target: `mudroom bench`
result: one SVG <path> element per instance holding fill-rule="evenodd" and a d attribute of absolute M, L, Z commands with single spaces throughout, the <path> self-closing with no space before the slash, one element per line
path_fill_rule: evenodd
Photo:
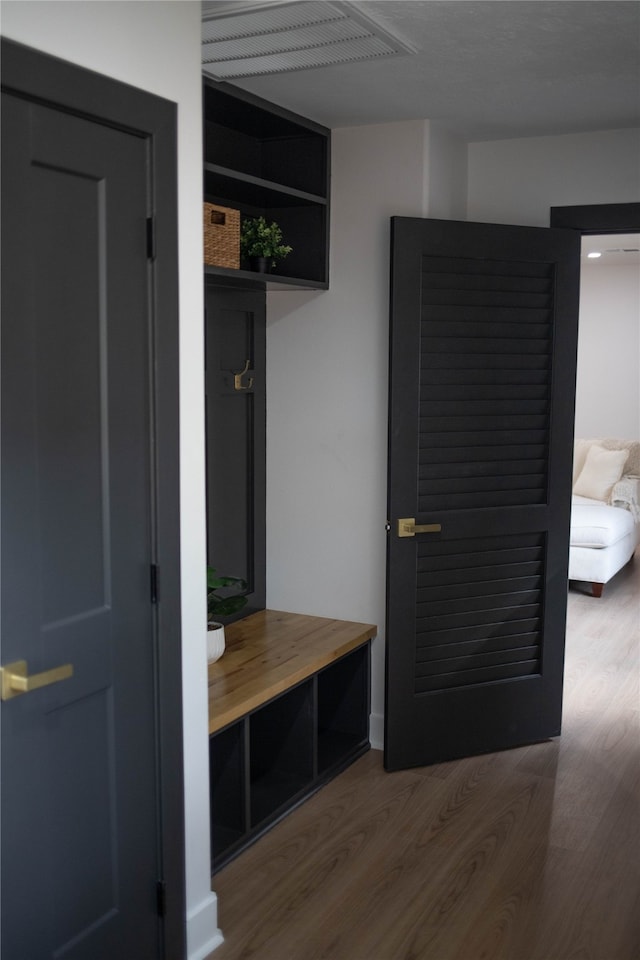
<path fill-rule="evenodd" d="M 225 628 L 227 648 L 223 657 L 208 667 L 211 800 L 210 804 L 212 874 L 306 798 L 369 749 L 370 677 L 370 642 L 378 629 L 372 625 L 263 609 Z"/>

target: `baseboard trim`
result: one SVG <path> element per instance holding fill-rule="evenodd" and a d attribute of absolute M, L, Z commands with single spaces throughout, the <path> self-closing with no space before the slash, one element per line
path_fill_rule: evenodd
<path fill-rule="evenodd" d="M 218 926 L 217 911 L 217 897 L 213 892 L 210 897 L 200 903 L 198 907 L 188 913 L 186 926 L 187 938 L 187 954 L 188 960 L 205 960 L 225 940 Z"/>
<path fill-rule="evenodd" d="M 383 750 L 384 746 L 384 714 L 370 714 L 370 741 L 372 749 Z"/>

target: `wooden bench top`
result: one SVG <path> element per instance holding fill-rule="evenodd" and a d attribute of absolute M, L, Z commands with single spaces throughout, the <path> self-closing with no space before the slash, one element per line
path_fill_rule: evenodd
<path fill-rule="evenodd" d="M 225 627 L 226 651 L 220 660 L 208 666 L 209 704 L 209 734 L 215 733 L 323 668 L 374 637 L 378 631 L 375 625 L 269 610 L 263 610 Z"/>

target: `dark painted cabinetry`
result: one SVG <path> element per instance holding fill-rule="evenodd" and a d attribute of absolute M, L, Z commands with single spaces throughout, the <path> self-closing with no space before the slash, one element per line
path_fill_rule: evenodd
<path fill-rule="evenodd" d="M 249 583 L 250 603 L 240 616 L 265 607 L 266 385 L 266 289 L 328 288 L 329 130 L 229 85 L 203 79 L 204 138 L 204 201 L 239 210 L 241 217 L 262 215 L 281 224 L 285 242 L 294 248 L 275 273 L 266 275 L 243 269 L 205 266 L 206 350 L 207 518 L 208 563 L 224 575 L 244 577 Z"/>
<path fill-rule="evenodd" d="M 212 868 L 217 870 L 293 808 L 369 748 L 369 642 L 375 631 L 374 626 L 271 611 L 264 611 L 229 627 L 227 653 L 209 669 L 210 739 Z"/>
<path fill-rule="evenodd" d="M 329 171 L 330 134 L 326 128 L 251 95 L 229 84 L 215 82 L 205 78 L 203 82 L 204 138 L 204 196 L 206 201 L 240 210 L 241 217 L 263 216 L 269 221 L 275 220 L 282 228 L 285 242 L 294 249 L 268 278 L 269 284 L 323 289 L 328 287 Z M 208 275 L 232 277 L 241 280 L 260 279 L 241 264 L 241 270 L 213 267 L 205 268 Z"/>
<path fill-rule="evenodd" d="M 328 289 L 329 130 L 232 87 L 204 79 L 204 200 L 240 211 L 241 218 L 261 216 L 277 222 L 293 252 L 269 275 L 225 267 L 205 267 L 206 343 L 207 511 L 208 561 L 221 574 L 246 578 L 250 586 L 249 604 L 227 629 L 227 650 L 221 661 L 209 666 L 212 868 L 218 869 L 307 796 L 369 748 L 369 643 L 375 627 L 265 610 L 266 385 L 266 290 L 271 289 Z"/>
<path fill-rule="evenodd" d="M 207 549 L 208 563 L 222 575 L 243 577 L 249 585 L 249 604 L 239 616 L 264 608 L 266 599 L 265 557 L 266 425 L 266 361 L 265 290 L 226 287 L 208 278 L 205 286 L 206 430 Z"/>

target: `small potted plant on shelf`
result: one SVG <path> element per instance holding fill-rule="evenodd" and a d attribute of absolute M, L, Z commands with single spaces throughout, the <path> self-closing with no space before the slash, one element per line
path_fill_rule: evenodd
<path fill-rule="evenodd" d="M 278 260 L 285 258 L 292 251 L 292 247 L 283 243 L 282 230 L 276 222 L 268 223 L 262 215 L 256 218 L 244 218 L 241 225 L 240 250 L 241 258 L 249 260 L 252 269 L 262 272 L 269 272 L 276 265 Z"/>
<path fill-rule="evenodd" d="M 216 617 L 225 617 L 237 612 L 248 603 L 245 593 L 247 589 L 247 582 L 241 578 L 221 576 L 217 576 L 214 568 L 207 566 L 207 623 L 208 627 L 207 642 L 207 653 L 209 662 L 214 662 L 221 657 L 225 649 L 224 625 L 216 620 Z M 229 592 L 229 588 L 233 588 L 236 592 Z"/>

